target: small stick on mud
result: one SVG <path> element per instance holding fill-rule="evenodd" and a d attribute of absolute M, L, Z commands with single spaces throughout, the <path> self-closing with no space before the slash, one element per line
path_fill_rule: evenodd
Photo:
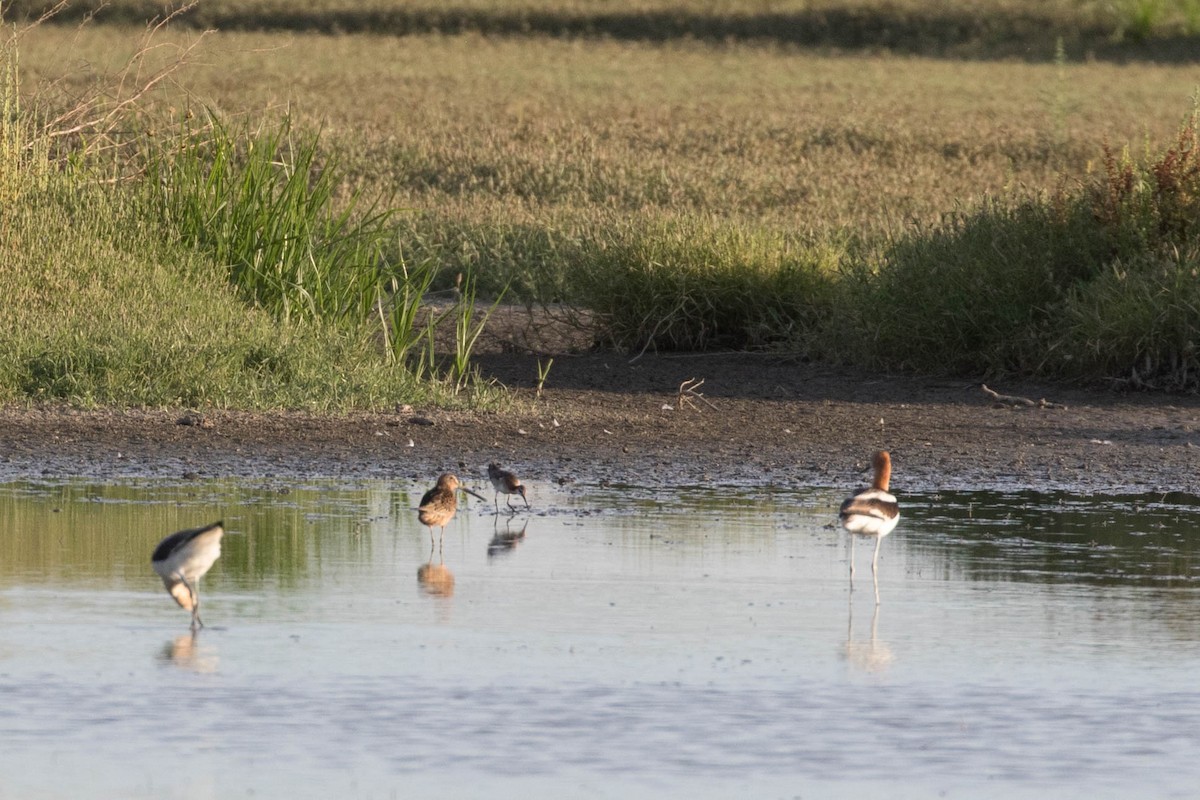
<path fill-rule="evenodd" d="M 693 398 L 698 399 L 716 411 L 717 407 L 700 393 L 696 390 L 705 383 L 705 379 L 698 380 L 693 377 L 681 383 L 678 392 L 677 407 L 681 409 L 687 405 L 698 411 L 702 410 L 695 405 Z"/>
<path fill-rule="evenodd" d="M 1034 401 L 1028 398 L 1012 395 L 1001 394 L 991 389 L 985 384 L 981 384 L 982 391 L 990 396 L 993 400 L 1000 404 L 1018 406 L 1061 409 L 1065 409 L 1066 405 L 1049 401 L 1044 398 Z"/>

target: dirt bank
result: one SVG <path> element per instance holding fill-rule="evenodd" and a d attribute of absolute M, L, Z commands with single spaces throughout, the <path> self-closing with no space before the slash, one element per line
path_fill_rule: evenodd
<path fill-rule="evenodd" d="M 671 486 L 697 483 L 853 486 L 872 451 L 880 446 L 894 452 L 896 491 L 953 488 L 1027 487 L 1110 492 L 1200 492 L 1200 402 L 1194 397 L 1089 392 L 1053 386 L 1006 384 L 992 387 L 1004 393 L 1054 401 L 1065 408 L 998 405 L 974 383 L 883 375 L 804 364 L 769 355 L 644 356 L 633 363 L 621 354 L 556 356 L 542 400 L 532 400 L 537 373 L 535 357 L 496 351 L 481 356 L 482 371 L 514 389 L 523 399 L 518 410 L 504 413 L 454 412 L 420 409 L 326 418 L 299 413 L 254 414 L 208 410 L 180 425 L 184 411 L 83 411 L 61 408 L 0 409 L 0 480 L 27 476 L 152 477 L 208 476 L 399 477 L 426 480 L 447 468 L 480 478 L 484 464 L 495 459 L 533 479 Z M 678 396 L 681 382 L 702 379 L 696 395 Z"/>

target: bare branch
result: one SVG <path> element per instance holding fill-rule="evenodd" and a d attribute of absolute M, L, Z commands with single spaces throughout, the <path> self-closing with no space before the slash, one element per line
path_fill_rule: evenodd
<path fill-rule="evenodd" d="M 1065 409 L 1065 405 L 1049 401 L 1043 398 L 1038 401 L 1034 401 L 1028 398 L 1012 395 L 1001 394 L 991 389 L 985 384 L 981 384 L 982 391 L 999 404 L 1018 406 L 1046 408 Z"/>
<path fill-rule="evenodd" d="M 690 407 L 698 411 L 701 411 L 695 404 L 694 400 L 698 399 L 714 410 L 718 410 L 716 406 L 711 402 L 701 393 L 696 390 L 705 383 L 705 379 L 699 379 L 691 378 L 682 382 L 678 390 L 677 399 L 677 407 L 681 409 L 685 407 Z"/>

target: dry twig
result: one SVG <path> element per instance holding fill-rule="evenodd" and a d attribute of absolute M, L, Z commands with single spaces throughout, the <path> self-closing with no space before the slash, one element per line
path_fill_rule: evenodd
<path fill-rule="evenodd" d="M 699 400 L 714 410 L 718 408 L 700 393 L 696 390 L 705 383 L 705 379 L 699 379 L 691 378 L 681 383 L 678 391 L 677 400 L 677 407 L 681 409 L 687 406 L 691 407 L 698 411 L 702 410 L 695 405 L 694 399 Z"/>
<path fill-rule="evenodd" d="M 97 82 L 71 101 L 68 108 L 44 123 L 43 130 L 48 141 L 84 135 L 88 137 L 87 150 L 95 151 L 119 146 L 117 138 L 130 114 L 141 110 L 142 101 L 161 84 L 190 62 L 194 53 L 212 30 L 204 30 L 188 44 L 163 43 L 154 41 L 169 24 L 196 7 L 200 0 L 193 0 L 148 23 L 136 50 L 110 80 Z M 69 0 L 63 0 L 20 30 L 18 34 L 24 34 L 51 19 L 69 4 Z M 148 63 L 152 54 L 165 48 L 176 50 L 172 57 L 155 64 Z M 93 15 L 89 15 L 82 24 L 89 23 Z"/>
<path fill-rule="evenodd" d="M 1049 401 L 1044 398 L 1034 401 L 1028 398 L 1012 395 L 1001 394 L 991 389 L 985 384 L 981 384 L 982 391 L 988 395 L 995 401 L 1000 404 L 1016 406 L 1021 406 L 1047 408 L 1066 409 L 1065 405 Z"/>

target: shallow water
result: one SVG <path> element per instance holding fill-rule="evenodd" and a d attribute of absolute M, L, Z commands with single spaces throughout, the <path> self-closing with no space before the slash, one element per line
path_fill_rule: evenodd
<path fill-rule="evenodd" d="M 0 485 L 0 798 L 180 797 L 516 797 L 848 797 L 1193 796 L 1200 781 L 1200 544 L 1200 501 L 1189 496 L 1099 498 L 1028 493 L 907 495 L 901 525 L 881 546 L 878 610 L 870 580 L 871 542 L 858 543 L 855 591 L 849 592 L 846 539 L 833 524 L 840 491 L 683 491 L 667 495 L 632 487 L 566 487 L 532 484 L 533 513 L 495 515 L 491 502 L 472 501 L 447 528 L 440 554 L 412 512 L 423 487 L 394 483 L 133 481 L 114 484 L 27 481 Z M 224 518 L 223 556 L 200 586 L 207 627 L 195 637 L 147 563 L 153 546 L 166 532 Z"/>

